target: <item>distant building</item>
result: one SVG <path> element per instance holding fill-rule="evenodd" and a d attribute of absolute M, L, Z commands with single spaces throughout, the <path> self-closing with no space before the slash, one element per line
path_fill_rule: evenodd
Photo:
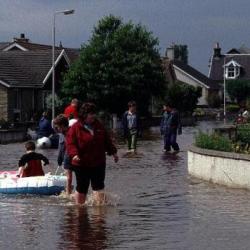
<path fill-rule="evenodd" d="M 182 48 L 182 53 L 178 53 L 178 57 L 176 54 L 176 45 L 171 45 L 173 46 L 168 47 L 166 51 L 166 57 L 163 58 L 163 64 L 165 69 L 165 73 L 168 81 L 171 84 L 176 84 L 179 82 L 185 83 L 195 87 L 202 87 L 202 96 L 199 98 L 198 105 L 208 105 L 207 100 L 210 94 L 219 93 L 220 87 L 216 82 L 210 79 L 206 76 L 191 66 L 187 64 L 188 60 L 187 56 L 188 54 L 187 47 L 183 45 Z"/>
<path fill-rule="evenodd" d="M 217 82 L 222 84 L 224 80 L 224 71 L 225 73 L 225 79 L 228 80 L 235 80 L 237 79 L 250 80 L 250 49 L 243 46 L 241 48 L 237 49 L 233 48 L 228 51 L 227 53 L 223 54 L 221 53 L 221 49 L 218 42 L 217 44 L 216 42 L 215 48 L 214 46 L 213 54 L 210 60 L 209 72 L 208 77 L 213 80 Z"/>
<path fill-rule="evenodd" d="M 27 121 L 32 119 L 36 113 L 46 108 L 45 98 L 51 93 L 52 79 L 52 47 L 48 45 L 38 44 L 32 43 L 26 38 L 24 34 L 21 34 L 20 38 L 14 38 L 12 42 L 0 42 L 0 120 L 3 119 L 10 122 L 19 121 Z M 76 60 L 79 54 L 79 49 L 70 49 L 60 46 L 55 48 L 55 85 L 56 93 L 60 88 L 60 82 L 62 75 L 69 67 L 72 61 Z"/>

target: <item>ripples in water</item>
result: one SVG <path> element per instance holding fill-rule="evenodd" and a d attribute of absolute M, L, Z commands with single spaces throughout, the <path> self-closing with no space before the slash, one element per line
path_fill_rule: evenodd
<path fill-rule="evenodd" d="M 183 133 L 178 140 L 183 151 L 176 155 L 162 154 L 162 140 L 155 129 L 150 140 L 139 141 L 138 152 L 144 155 L 142 157 L 132 158 L 121 157 L 125 152 L 125 145 L 120 144 L 120 162 L 116 165 L 109 157 L 107 167 L 106 190 L 110 202 L 108 206 L 93 206 L 90 194 L 89 199 L 89 206 L 75 206 L 74 202 L 66 197 L 54 196 L 47 197 L 37 196 L 14 196 L 0 195 L 1 200 L 0 207 L 0 249 L 84 249 L 88 250 L 111 249 L 140 249 L 155 250 L 172 249 L 177 250 L 189 249 L 196 250 L 210 249 L 227 250 L 250 249 L 248 238 L 250 231 L 250 192 L 243 190 L 233 190 L 203 182 L 199 180 L 190 178 L 187 173 L 187 158 L 186 151 L 192 142 L 194 134 L 200 129 L 204 130 L 211 129 L 211 125 L 219 126 L 219 123 L 203 123 L 196 128 L 184 128 Z M 17 160 L 24 151 L 23 144 L 12 144 L 8 145 L 0 145 L 0 170 L 16 169 Z M 56 149 L 40 151 L 52 161 L 52 168 L 56 169 Z"/>

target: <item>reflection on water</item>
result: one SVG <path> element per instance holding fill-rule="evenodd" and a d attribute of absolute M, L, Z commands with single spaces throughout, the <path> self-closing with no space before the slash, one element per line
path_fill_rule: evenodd
<path fill-rule="evenodd" d="M 58 249 L 79 249 L 98 250 L 105 249 L 107 245 L 106 215 L 107 211 L 106 211 L 105 207 L 96 207 L 89 209 L 85 207 L 69 207 L 64 210 L 63 220 L 61 223 L 62 227 L 59 232 L 61 239 L 59 240 Z"/>
<path fill-rule="evenodd" d="M 107 195 L 110 199 L 109 205 L 99 207 L 91 206 L 91 195 L 89 206 L 85 207 L 76 207 L 73 201 L 62 196 L 57 197 L 1 195 L 0 212 L 0 249 L 97 249 L 144 249 L 148 250 L 177 249 L 214 249 L 223 250 L 250 249 L 250 243 L 248 239 L 250 232 L 250 192 L 243 190 L 233 190 L 203 182 L 199 180 L 190 178 L 187 173 L 187 156 L 186 151 L 192 142 L 194 134 L 200 129 L 204 131 L 210 130 L 212 126 L 219 126 L 220 123 L 202 123 L 196 128 L 184 128 L 183 133 L 178 139 L 182 151 L 177 154 L 162 154 L 162 140 L 158 132 L 159 128 L 154 128 L 149 136 L 139 143 L 139 157 L 121 157 L 119 164 L 113 164 L 112 159 L 108 160 L 106 185 Z M 11 144 L 6 146 L 0 145 L 0 170 L 16 169 L 17 160 L 24 151 L 22 144 Z M 56 169 L 56 150 L 45 150 L 41 152 L 51 159 L 54 170 Z M 126 150 L 124 145 L 120 145 L 120 156 L 124 156 Z"/>

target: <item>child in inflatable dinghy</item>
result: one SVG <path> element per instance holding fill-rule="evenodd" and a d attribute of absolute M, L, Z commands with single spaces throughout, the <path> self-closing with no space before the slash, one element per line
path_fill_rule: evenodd
<path fill-rule="evenodd" d="M 19 168 L 17 177 L 23 177 L 40 176 L 44 176 L 44 172 L 43 170 L 42 163 L 44 163 L 44 165 L 48 165 L 49 164 L 49 160 L 43 155 L 35 152 L 35 148 L 36 148 L 35 144 L 33 141 L 29 141 L 25 143 L 26 153 L 22 156 L 21 157 L 18 163 Z"/>

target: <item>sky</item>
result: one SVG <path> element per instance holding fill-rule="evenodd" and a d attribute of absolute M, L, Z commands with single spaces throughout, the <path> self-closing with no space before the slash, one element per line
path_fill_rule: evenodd
<path fill-rule="evenodd" d="M 136 24 L 141 23 L 159 39 L 159 49 L 162 56 L 164 55 L 167 47 L 173 43 L 178 44 L 187 44 L 189 51 L 189 64 L 199 70 L 206 75 L 208 74 L 208 63 L 213 51 L 214 43 L 219 42 L 223 53 L 232 48 L 238 48 L 243 45 L 250 48 L 250 17 L 249 13 L 250 5 L 250 0 L 141 0 L 0 0 L 0 42 L 11 41 L 13 37 L 19 37 L 22 32 L 34 43 L 52 44 L 52 18 L 54 12 L 67 9 L 75 9 L 75 14 L 66 16 L 61 14 L 56 16 L 56 43 L 62 42 L 65 47 L 79 48 L 83 43 L 87 43 L 92 34 L 93 28 L 101 18 L 110 14 L 121 17 L 124 22 L 131 21 Z"/>

